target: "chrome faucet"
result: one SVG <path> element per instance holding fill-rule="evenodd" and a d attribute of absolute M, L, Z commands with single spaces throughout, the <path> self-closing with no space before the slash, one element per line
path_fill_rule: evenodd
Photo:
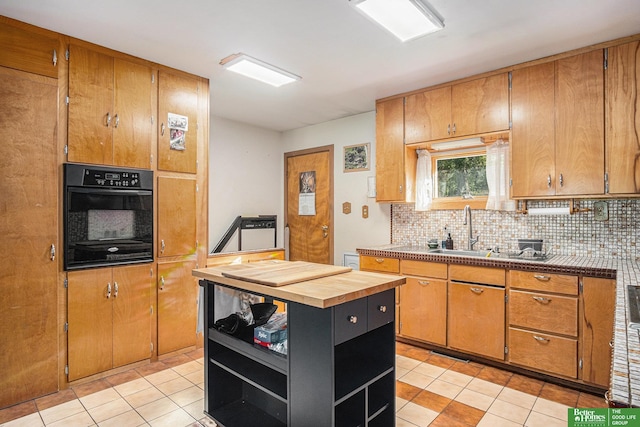
<path fill-rule="evenodd" d="M 477 243 L 479 239 L 479 235 L 474 238 L 472 228 L 472 218 L 471 209 L 469 205 L 465 205 L 463 212 L 464 220 L 463 225 L 468 225 L 468 250 L 471 251 L 473 250 L 473 245 Z"/>

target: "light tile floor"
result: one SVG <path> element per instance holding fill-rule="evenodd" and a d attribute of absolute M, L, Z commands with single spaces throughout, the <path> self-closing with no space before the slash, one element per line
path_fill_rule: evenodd
<path fill-rule="evenodd" d="M 605 407 L 604 398 L 558 386 L 473 362 L 463 362 L 432 353 L 426 350 L 400 343 L 397 343 L 396 427 L 519 427 L 566 427 L 569 407 Z M 92 382 L 75 386 L 52 395 L 14 406 L 0 411 L 0 427 L 23 426 L 27 427 L 44 426 L 108 426 L 127 427 L 132 426 L 175 427 L 216 426 L 203 413 L 204 392 L 203 355 L 201 350 L 160 361 Z"/>

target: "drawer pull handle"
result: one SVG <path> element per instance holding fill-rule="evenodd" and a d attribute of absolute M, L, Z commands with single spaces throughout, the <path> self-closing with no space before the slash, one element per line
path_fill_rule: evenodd
<path fill-rule="evenodd" d="M 550 342 L 550 339 L 542 337 L 535 335 L 532 337 L 539 342 L 546 343 Z"/>
<path fill-rule="evenodd" d="M 380 305 L 379 307 L 378 305 L 378 310 L 382 313 L 386 313 L 387 309 L 387 306 L 385 305 Z"/>
<path fill-rule="evenodd" d="M 477 294 L 481 294 L 483 291 L 483 289 L 482 288 L 478 288 L 472 287 L 469 289 L 473 292 Z"/>
<path fill-rule="evenodd" d="M 549 298 L 542 297 L 538 296 L 534 296 L 533 299 L 538 302 L 543 304 L 547 304 L 551 302 L 551 299 Z"/>
<path fill-rule="evenodd" d="M 551 277 L 550 276 L 542 275 L 534 275 L 534 278 L 541 281 L 549 281 Z"/>
<path fill-rule="evenodd" d="M 425 286 L 430 284 L 430 282 L 425 280 L 421 280 L 417 282 L 420 283 L 418 284 Z"/>
<path fill-rule="evenodd" d="M 351 323 L 356 324 L 358 320 L 357 316 L 353 315 L 352 315 L 348 317 L 349 322 Z"/>
<path fill-rule="evenodd" d="M 384 261 L 384 259 L 382 258 L 377 258 L 374 260 L 378 263 L 383 263 Z"/>

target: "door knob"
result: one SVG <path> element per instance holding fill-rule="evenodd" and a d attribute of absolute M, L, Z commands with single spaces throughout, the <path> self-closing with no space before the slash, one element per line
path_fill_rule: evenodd
<path fill-rule="evenodd" d="M 330 228 L 326 225 L 324 225 L 321 227 L 323 231 L 323 237 L 326 238 L 328 237 L 328 228 Z"/>

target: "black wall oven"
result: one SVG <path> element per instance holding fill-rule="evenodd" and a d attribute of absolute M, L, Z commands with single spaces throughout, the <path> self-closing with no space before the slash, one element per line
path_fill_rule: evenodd
<path fill-rule="evenodd" d="M 66 163 L 64 167 L 64 264 L 65 270 L 73 270 L 96 267 L 148 262 L 153 262 L 153 172 L 148 170 L 128 169 Z"/>

